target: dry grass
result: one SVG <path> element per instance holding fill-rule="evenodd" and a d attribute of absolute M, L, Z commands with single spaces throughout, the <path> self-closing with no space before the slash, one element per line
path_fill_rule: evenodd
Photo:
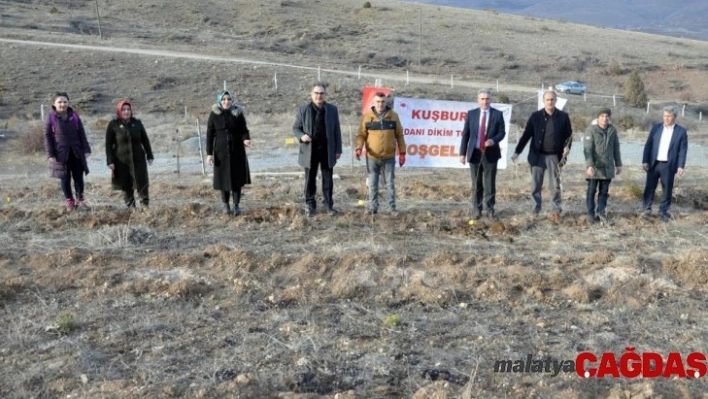
<path fill-rule="evenodd" d="M 26 155 L 33 155 L 39 153 L 44 152 L 44 127 L 41 122 L 37 122 L 30 125 L 29 128 L 18 135 L 21 154 Z"/>
<path fill-rule="evenodd" d="M 585 184 L 570 183 L 565 192 L 566 210 L 563 226 L 557 228 L 544 218 L 532 224 L 526 215 L 525 177 L 514 177 L 511 170 L 500 172 L 499 222 L 469 225 L 465 194 L 469 189 L 465 170 L 432 171 L 428 175 L 399 173 L 401 215 L 365 219 L 355 201 L 359 196 L 359 176 L 341 169 L 336 201 L 343 213 L 334 220 L 322 214 L 309 221 L 294 207 L 263 204 L 257 198 L 269 190 L 272 203 L 287 203 L 302 181 L 281 181 L 276 189 L 261 181 L 249 188 L 243 217 L 229 220 L 218 213 L 216 195 L 208 193 L 197 208 L 193 193 L 175 184 L 168 175 L 153 175 L 155 194 L 151 213 L 126 213 L 106 188 L 92 188 L 95 206 L 91 212 L 63 214 L 53 182 L 33 187 L 47 197 L 22 196 L 0 209 L 0 220 L 7 249 L 0 254 L 2 322 L 10 327 L 1 347 L 9 370 L 22 370 L 18 378 L 3 381 L 5 396 L 44 396 L 72 392 L 86 398 L 110 392 L 132 397 L 138 388 L 150 395 L 201 396 L 290 392 L 327 396 L 352 391 L 355 397 L 444 395 L 448 397 L 545 396 L 588 393 L 577 377 L 503 376 L 490 372 L 493 359 L 548 354 L 558 358 L 573 358 L 579 347 L 594 351 L 621 351 L 628 343 L 659 352 L 673 349 L 679 340 L 687 350 L 701 347 L 700 331 L 690 327 L 669 335 L 652 333 L 671 325 L 705 317 L 697 291 L 703 288 L 702 239 L 706 215 L 693 207 L 691 198 L 708 197 L 702 190 L 686 194 L 674 211 L 679 220 L 668 225 L 636 218 L 637 199 L 621 195 L 621 185 L 611 187 L 610 213 L 616 224 L 610 227 L 586 226 L 582 206 Z M 668 381 L 652 380 L 646 385 L 661 395 L 674 396 L 679 389 Z M 608 395 L 614 384 L 597 380 L 589 394 Z M 59 314 L 71 314 L 72 327 L 57 336 Z M 701 383 L 685 388 L 694 394 L 702 391 Z M 62 369 L 51 367 L 58 358 Z"/>

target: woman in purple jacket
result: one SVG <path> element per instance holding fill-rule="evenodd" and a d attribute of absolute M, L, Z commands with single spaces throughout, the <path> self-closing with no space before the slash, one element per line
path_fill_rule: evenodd
<path fill-rule="evenodd" d="M 49 115 L 45 128 L 44 140 L 46 154 L 48 159 L 51 176 L 61 179 L 61 187 L 65 197 L 67 210 L 71 212 L 78 206 L 88 208 L 84 196 L 84 184 L 83 175 L 89 173 L 87 159 L 91 152 L 81 120 L 78 115 L 69 105 L 69 98 L 66 92 L 56 92 L 52 100 L 52 111 Z M 73 177 L 76 195 L 75 201 L 70 184 Z"/>

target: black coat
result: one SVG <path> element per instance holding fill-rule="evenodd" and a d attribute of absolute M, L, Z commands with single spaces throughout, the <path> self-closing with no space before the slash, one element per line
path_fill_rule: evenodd
<path fill-rule="evenodd" d="M 542 166 L 540 163 L 543 141 L 545 136 L 546 122 L 546 113 L 545 108 L 532 113 L 527 122 L 526 126 L 514 152 L 520 155 L 526 145 L 530 140 L 528 161 L 531 166 Z M 556 108 L 551 117 L 554 128 L 554 132 L 553 153 L 557 154 L 559 162 L 562 158 L 562 155 L 566 147 L 570 149 L 572 142 L 572 127 L 568 114 Z"/>
<path fill-rule="evenodd" d="M 249 131 L 241 108 L 235 106 L 229 111 L 222 110 L 218 105 L 214 105 L 208 120 L 207 133 L 207 155 L 213 155 L 214 169 L 213 188 L 222 191 L 234 191 L 243 186 L 251 183 L 250 174 L 247 157 L 244 145 L 244 140 L 250 140 Z"/>
<path fill-rule="evenodd" d="M 150 142 L 144 127 L 140 120 L 132 118 L 126 122 L 115 118 L 108 124 L 106 132 L 105 143 L 107 165 L 115 165 L 112 173 L 111 184 L 114 189 L 126 191 L 136 189 L 141 191 L 149 185 L 147 160 L 154 159 Z"/>
<path fill-rule="evenodd" d="M 311 101 L 299 107 L 296 114 L 296 119 L 293 128 L 293 134 L 300 144 L 298 159 L 299 165 L 305 168 L 310 168 L 312 155 L 312 147 L 311 143 L 305 143 L 301 141 L 301 137 L 305 134 L 314 138 L 313 123 L 315 116 Z M 324 103 L 327 144 L 327 156 L 329 168 L 333 168 L 336 163 L 336 155 L 342 153 L 342 143 L 341 130 L 337 107 L 328 103 Z"/>

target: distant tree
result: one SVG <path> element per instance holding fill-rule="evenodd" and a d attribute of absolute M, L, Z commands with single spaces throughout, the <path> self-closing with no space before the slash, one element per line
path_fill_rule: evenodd
<path fill-rule="evenodd" d="M 372 6 L 372 4 L 368 1 L 366 1 L 363 6 L 363 8 L 371 8 Z"/>
<path fill-rule="evenodd" d="M 500 103 L 510 104 L 511 102 L 508 95 L 507 95 L 503 93 L 497 93 L 495 96 L 495 102 Z"/>
<path fill-rule="evenodd" d="M 628 105 L 639 108 L 645 108 L 648 102 L 648 99 L 643 82 L 640 77 L 637 71 L 633 71 L 630 75 L 625 85 L 624 95 L 625 101 Z"/>

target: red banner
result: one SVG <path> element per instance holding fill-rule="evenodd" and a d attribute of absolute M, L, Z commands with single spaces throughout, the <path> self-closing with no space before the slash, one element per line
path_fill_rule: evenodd
<path fill-rule="evenodd" d="M 362 114 L 364 113 L 374 105 L 374 98 L 376 93 L 380 92 L 388 96 L 391 92 L 391 89 L 387 88 L 379 87 L 365 86 L 362 90 Z"/>

